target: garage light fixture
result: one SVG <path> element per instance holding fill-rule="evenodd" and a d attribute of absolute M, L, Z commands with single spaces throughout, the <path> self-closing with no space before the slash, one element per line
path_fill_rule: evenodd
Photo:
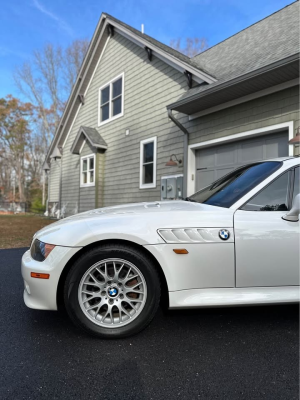
<path fill-rule="evenodd" d="M 300 126 L 295 130 L 296 134 L 295 137 L 289 141 L 289 144 L 292 145 L 296 146 L 297 148 L 300 144 Z"/>
<path fill-rule="evenodd" d="M 170 159 L 165 165 L 170 167 L 173 166 L 178 166 L 178 164 L 180 165 L 182 164 L 182 160 L 177 158 L 178 157 L 174 154 L 173 153 L 170 157 Z M 172 157 L 175 157 L 176 161 L 172 159 L 174 158 Z"/>

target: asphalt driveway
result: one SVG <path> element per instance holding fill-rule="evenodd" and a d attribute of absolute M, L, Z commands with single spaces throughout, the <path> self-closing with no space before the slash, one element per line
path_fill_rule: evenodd
<path fill-rule="evenodd" d="M 149 328 L 136 336 L 125 340 L 111 341 L 91 338 L 75 328 L 63 312 L 46 312 L 30 310 L 25 307 L 22 297 L 23 285 L 20 273 L 20 259 L 25 249 L 0 250 L 1 291 L 0 326 L 0 399 L 104 399 L 231 399 L 299 399 L 299 309 L 296 305 L 240 308 L 209 309 L 193 311 L 159 312 Z"/>

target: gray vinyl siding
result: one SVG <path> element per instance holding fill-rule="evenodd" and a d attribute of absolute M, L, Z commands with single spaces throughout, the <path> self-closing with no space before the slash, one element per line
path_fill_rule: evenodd
<path fill-rule="evenodd" d="M 49 176 L 49 197 L 48 201 L 51 202 L 57 202 L 59 201 L 59 197 L 60 177 L 60 170 L 61 160 L 57 159 L 58 160 L 51 159 L 50 169 Z"/>
<path fill-rule="evenodd" d="M 99 207 L 142 201 L 151 201 L 160 199 L 160 180 L 162 175 L 166 175 L 183 173 L 183 167 L 166 167 L 165 165 L 172 153 L 176 154 L 178 158 L 183 158 L 183 134 L 167 116 L 166 105 L 176 101 L 187 89 L 187 83 L 184 75 L 154 56 L 150 63 L 144 49 L 116 33 L 109 40 L 85 97 L 85 104 L 80 108 L 64 147 L 62 161 L 62 205 L 67 205 L 66 215 L 74 214 L 75 210 L 83 211 Z M 294 120 L 295 128 L 299 127 L 299 96 L 298 87 L 294 87 L 189 121 L 187 116 L 180 114 L 176 115 L 190 133 L 189 144 L 194 144 L 200 142 Z M 81 155 L 71 154 L 70 149 L 81 125 L 97 129 L 107 144 L 109 149 L 97 153 L 97 183 L 94 187 L 80 188 L 80 156 L 94 152 L 85 145 Z M 99 88 L 122 73 L 124 73 L 124 116 L 98 127 L 98 102 Z M 156 188 L 146 189 L 139 189 L 140 171 L 140 141 L 157 136 L 157 177 Z M 58 201 L 59 185 L 59 170 L 51 165 L 50 201 Z M 130 131 L 129 135 L 125 136 L 126 129 Z"/>
<path fill-rule="evenodd" d="M 115 33 L 108 43 L 85 97 L 85 104 L 81 107 L 65 144 L 63 157 L 62 198 L 62 203 L 67 204 L 67 214 L 72 214 L 77 198 L 80 203 L 80 211 L 94 207 L 97 202 L 99 207 L 125 203 L 160 199 L 160 178 L 162 174 L 178 173 L 182 172 L 182 168 L 165 168 L 165 164 L 169 158 L 170 154 L 174 153 L 179 157 L 183 157 L 183 133 L 167 118 L 166 104 L 176 100 L 183 93 L 187 90 L 186 77 L 154 56 L 152 62 L 148 61 L 147 54 L 144 49 L 139 47 L 127 39 Z M 80 190 L 79 175 L 79 156 L 71 154 L 70 149 L 78 130 L 81 125 L 96 128 L 109 146 L 107 150 L 98 155 L 99 182 L 98 187 L 98 198 L 96 202 L 91 202 L 92 193 L 84 193 Z M 123 72 L 125 76 L 124 81 L 124 116 L 98 127 L 98 96 L 99 88 Z M 157 187 L 153 189 L 139 189 L 140 141 L 157 135 Z M 130 129 L 130 134 L 125 136 L 125 129 Z"/>
<path fill-rule="evenodd" d="M 82 212 L 90 210 L 95 208 L 95 188 L 94 186 L 92 187 L 88 187 L 80 188 L 80 201 L 79 199 L 80 204 L 79 208 L 79 212 Z"/>
<path fill-rule="evenodd" d="M 201 117 L 188 122 L 186 117 L 182 117 L 181 120 L 184 121 L 190 133 L 190 144 L 194 144 L 203 141 L 220 138 L 230 135 L 266 127 L 286 122 L 293 121 L 296 129 L 299 125 L 299 85 L 291 88 L 272 94 L 229 108 Z"/>

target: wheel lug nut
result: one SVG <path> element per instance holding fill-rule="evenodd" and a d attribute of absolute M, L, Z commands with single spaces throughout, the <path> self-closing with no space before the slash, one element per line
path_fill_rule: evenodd
<path fill-rule="evenodd" d="M 110 304 L 113 304 L 114 302 L 113 298 L 112 300 L 111 298 L 109 301 Z"/>

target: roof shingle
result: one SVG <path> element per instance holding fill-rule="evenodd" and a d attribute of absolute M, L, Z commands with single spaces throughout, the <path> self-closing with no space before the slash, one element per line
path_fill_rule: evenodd
<path fill-rule="evenodd" d="M 199 68 L 209 71 L 210 74 L 216 77 L 218 81 L 210 85 L 205 85 L 195 88 L 184 94 L 181 98 L 189 97 L 198 92 L 205 91 L 213 85 L 217 85 L 269 65 L 293 55 L 299 53 L 299 0 L 291 4 L 218 44 L 194 57 L 193 62 L 197 64 Z"/>

